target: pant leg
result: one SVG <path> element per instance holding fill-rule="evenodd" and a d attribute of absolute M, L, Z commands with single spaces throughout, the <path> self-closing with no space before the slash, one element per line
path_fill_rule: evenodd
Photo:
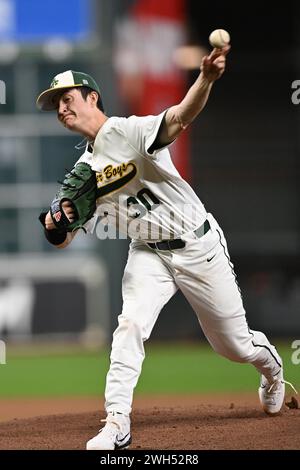
<path fill-rule="evenodd" d="M 193 308 L 196 314 L 205 335 L 216 352 L 234 361 L 252 363 L 268 380 L 272 381 L 272 377 L 278 373 L 282 365 L 282 361 L 275 348 L 262 332 L 250 330 L 247 322 L 241 294 L 229 256 L 226 241 L 223 233 L 216 221 L 211 216 L 210 220 L 212 228 L 202 239 L 187 241 L 187 248 L 191 253 L 187 252 L 183 260 L 172 258 L 175 265 L 175 281 Z"/>
<path fill-rule="evenodd" d="M 175 293 L 177 288 L 171 273 L 157 254 L 146 245 L 138 245 L 130 249 L 128 260 L 124 273 L 122 285 L 123 303 L 122 312 L 118 319 L 118 326 L 114 333 L 113 338 L 110 369 L 107 375 L 105 394 L 105 407 L 107 412 L 114 411 L 129 414 L 131 410 L 133 392 L 141 372 L 142 363 L 145 355 L 143 342 L 148 339 L 155 323 L 162 308 Z"/>

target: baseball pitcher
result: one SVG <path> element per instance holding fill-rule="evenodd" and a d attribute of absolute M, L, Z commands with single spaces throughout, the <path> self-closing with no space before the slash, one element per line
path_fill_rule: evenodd
<path fill-rule="evenodd" d="M 233 361 L 251 363 L 261 375 L 259 398 L 265 413 L 277 414 L 283 405 L 285 390 L 281 357 L 262 332 L 251 330 L 248 326 L 241 296 L 223 232 L 215 219 L 205 208 L 189 184 L 183 180 L 173 164 L 168 147 L 193 121 L 205 106 L 214 82 L 222 76 L 230 46 L 215 50 L 202 60 L 199 76 L 182 101 L 156 116 L 107 117 L 104 113 L 100 90 L 93 78 L 85 73 L 69 70 L 55 76 L 49 88 L 38 96 L 37 105 L 43 111 L 55 111 L 61 124 L 71 131 L 81 134 L 87 139 L 86 149 L 73 169 L 65 178 L 61 188 L 51 204 L 49 212 L 40 215 L 47 240 L 58 248 L 64 248 L 70 243 L 80 227 L 87 232 L 101 233 L 102 227 L 108 224 L 127 234 L 132 239 L 122 284 L 123 306 L 113 337 L 110 366 L 106 381 L 105 400 L 106 417 L 104 426 L 97 435 L 88 441 L 86 448 L 90 450 L 107 450 L 125 448 L 131 443 L 130 416 L 134 389 L 139 377 L 144 357 L 144 343 L 149 337 L 161 310 L 178 289 L 183 292 L 196 314 L 204 334 L 215 351 Z"/>

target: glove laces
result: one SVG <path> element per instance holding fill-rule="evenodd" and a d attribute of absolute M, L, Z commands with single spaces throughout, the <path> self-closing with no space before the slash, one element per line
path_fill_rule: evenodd
<path fill-rule="evenodd" d="M 88 139 L 86 138 L 85 137 L 84 139 L 80 141 L 80 142 L 73 147 L 77 150 L 81 150 L 81 149 L 86 147 L 88 142 Z"/>
<path fill-rule="evenodd" d="M 84 148 L 86 148 L 86 150 L 90 151 L 89 149 L 90 145 L 93 152 L 93 143 L 95 142 L 91 142 L 86 138 L 84 138 L 84 139 L 74 146 L 74 147 L 76 150 L 80 150 Z"/>
<path fill-rule="evenodd" d="M 71 176 L 76 178 L 80 180 L 85 182 L 85 179 L 82 177 L 77 173 L 73 173 L 73 171 L 66 168 L 65 167 L 65 171 L 67 171 Z M 71 183 L 67 183 L 64 181 L 60 181 L 58 180 L 57 182 L 65 187 L 72 189 L 76 189 L 76 186 L 69 184 Z"/>

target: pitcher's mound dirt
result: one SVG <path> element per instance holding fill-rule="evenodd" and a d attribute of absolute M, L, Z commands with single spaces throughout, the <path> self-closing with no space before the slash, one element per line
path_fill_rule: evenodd
<path fill-rule="evenodd" d="M 223 396 L 213 397 L 180 397 L 160 397 L 138 398 L 135 402 L 135 407 L 132 416 L 132 434 L 133 442 L 130 449 L 206 450 L 227 449 L 300 449 L 300 410 L 285 408 L 280 416 L 274 417 L 267 417 L 260 408 L 256 398 L 234 397 Z M 24 419 L 14 419 L 8 422 L 0 423 L 0 449 L 84 449 L 86 441 L 91 437 L 95 435 L 101 426 L 100 419 L 104 417 L 104 413 L 100 411 L 94 412 L 88 411 L 83 413 L 42 416 Z"/>

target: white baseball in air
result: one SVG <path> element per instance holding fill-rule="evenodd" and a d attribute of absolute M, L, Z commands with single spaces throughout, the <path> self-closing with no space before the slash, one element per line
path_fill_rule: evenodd
<path fill-rule="evenodd" d="M 211 33 L 209 37 L 209 41 L 212 47 L 218 48 L 222 48 L 229 44 L 230 40 L 230 36 L 228 32 L 226 30 L 222 29 L 216 29 Z"/>

